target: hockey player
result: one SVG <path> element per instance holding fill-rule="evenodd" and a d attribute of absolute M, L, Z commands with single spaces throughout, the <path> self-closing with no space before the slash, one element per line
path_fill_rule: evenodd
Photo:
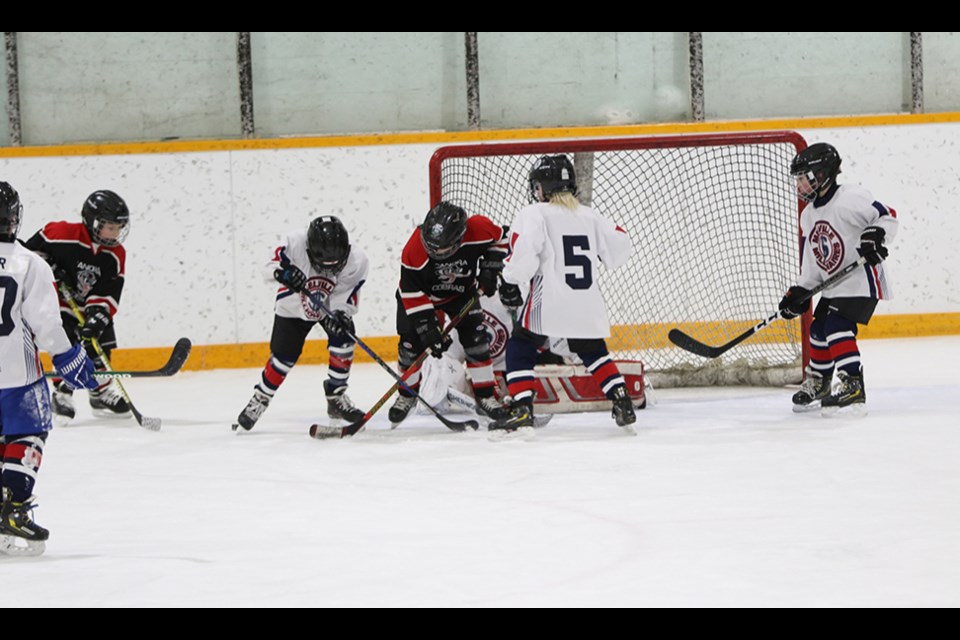
<path fill-rule="evenodd" d="M 613 403 L 612 415 L 618 425 L 634 434 L 635 411 L 621 374 L 609 355 L 604 338 L 611 334 L 604 298 L 597 282 L 597 268 L 601 260 L 608 269 L 615 269 L 627 263 L 633 252 L 633 246 L 625 231 L 576 199 L 576 178 L 572 162 L 564 154 L 540 157 L 529 173 L 530 204 L 520 211 L 511 227 L 511 251 L 503 271 L 505 284 L 500 290 L 501 299 L 507 307 L 522 307 L 507 347 L 507 385 L 513 400 L 509 416 L 491 423 L 489 429 L 500 437 L 533 437 L 533 372 L 537 351 L 547 342 L 547 336 L 567 338 L 569 349 L 577 354 L 605 394 Z M 530 290 L 524 303 L 518 284 L 528 282 Z"/>
<path fill-rule="evenodd" d="M 53 354 L 53 364 L 65 383 L 74 387 L 97 388 L 92 375 L 95 367 L 80 345 L 72 344 L 64 330 L 53 285 L 54 276 L 46 262 L 16 241 L 21 220 L 22 206 L 16 190 L 7 182 L 0 182 L 0 289 L 3 295 L 2 318 L 0 326 L 0 468 L 0 553 L 11 555 L 39 555 L 43 551 L 50 532 L 33 521 L 31 513 L 35 505 L 33 491 L 47 435 L 52 427 L 50 396 L 39 358 L 39 348 Z"/>
<path fill-rule="evenodd" d="M 85 346 L 98 371 L 106 371 L 106 366 L 88 340 L 96 338 L 108 359 L 117 343 L 113 318 L 117 312 L 125 278 L 125 249 L 122 244 L 130 229 L 130 212 L 124 200 L 112 190 L 98 190 L 89 195 L 81 209 L 81 222 L 58 221 L 49 223 L 27 240 L 26 247 L 41 255 L 52 267 L 58 286 L 65 284 L 84 313 L 85 321 L 82 327 L 66 301 L 60 295 L 60 307 L 64 326 L 73 345 L 86 341 Z M 130 407 L 115 381 L 109 379 L 89 392 L 89 402 L 94 414 L 101 417 L 127 417 L 131 415 Z M 53 411 L 62 420 L 68 421 L 76 415 L 70 386 L 54 379 Z"/>
<path fill-rule="evenodd" d="M 438 359 L 452 342 L 451 336 L 442 336 L 437 313 L 441 312 L 451 317 L 457 315 L 478 292 L 488 296 L 496 293 L 498 279 L 507 251 L 506 229 L 482 215 L 469 216 L 460 206 L 447 202 L 440 202 L 428 212 L 423 222 L 412 234 L 402 250 L 400 283 L 397 293 L 397 331 L 400 337 L 398 352 L 400 370 L 406 374 L 421 352 L 427 351 Z M 479 411 L 494 419 L 505 411 L 494 394 L 495 386 L 488 335 L 483 327 L 483 311 L 477 303 L 459 323 L 457 334 L 465 353 L 472 387 Z M 389 411 L 389 421 L 395 425 L 403 421 L 417 402 L 415 396 L 401 388 L 397 399 Z M 420 372 L 414 370 L 406 381 L 411 388 L 419 389 Z"/>
<path fill-rule="evenodd" d="M 548 414 L 598 411 L 610 404 L 591 374 L 583 367 L 579 357 L 570 351 L 566 339 L 548 338 L 544 349 L 538 351 L 534 371 L 537 396 L 534 401 L 534 409 Z M 441 412 L 449 411 L 476 410 L 465 367 L 466 357 L 456 338 L 440 359 L 428 358 L 423 362 L 419 392 L 423 400 Z M 480 301 L 484 314 L 483 326 L 490 338 L 490 352 L 498 390 L 502 392 L 501 398 L 507 394 L 504 378 L 506 362 L 506 347 L 514 321 L 510 312 L 496 296 L 481 296 Z M 652 387 L 644 376 L 642 363 L 636 360 L 618 361 L 617 365 L 626 382 L 627 390 L 636 408 L 645 408 L 651 398 Z M 545 417 L 540 417 L 539 424 L 546 423 Z M 450 336 L 457 336 L 455 328 Z"/>
<path fill-rule="evenodd" d="M 847 412 L 866 413 L 865 389 L 859 349 L 856 338 L 859 324 L 867 324 L 872 316 L 879 300 L 892 298 L 883 263 L 888 254 L 886 244 L 897 234 L 898 222 L 895 210 L 875 200 L 869 192 L 859 186 L 839 185 L 835 179 L 840 172 L 841 157 L 831 144 L 815 143 L 795 156 L 791 164 L 791 174 L 796 178 L 798 194 L 807 203 L 801 214 L 801 271 L 797 284 L 789 288 L 779 305 L 783 318 L 794 318 L 806 312 L 811 304 L 809 300 L 798 302 L 810 289 L 863 255 L 867 262 L 860 271 L 824 291 L 814 312 L 810 332 L 810 362 L 802 387 L 792 398 L 794 411 L 800 412 L 821 409 L 826 416 L 846 407 L 853 407 Z M 831 390 L 835 372 L 838 384 L 836 390 Z"/>
<path fill-rule="evenodd" d="M 271 355 L 264 368 L 253 395 L 234 426 L 249 430 L 254 426 L 299 358 L 310 330 L 318 323 L 327 335 L 329 356 L 328 377 L 324 384 L 328 416 L 353 422 L 362 418 L 365 413 L 353 404 L 346 392 L 355 349 L 353 316 L 357 313 L 360 290 L 366 279 L 369 268 L 368 257 L 359 247 L 351 246 L 347 230 L 338 217 L 323 216 L 312 220 L 307 230 L 288 234 L 264 270 L 266 280 L 280 283 L 276 298 L 274 320 L 270 345 Z M 334 314 L 328 316 L 313 306 L 305 292 L 320 296 Z"/>

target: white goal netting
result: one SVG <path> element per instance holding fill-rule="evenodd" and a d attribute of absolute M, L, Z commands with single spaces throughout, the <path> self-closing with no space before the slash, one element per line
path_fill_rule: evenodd
<path fill-rule="evenodd" d="M 775 311 L 782 293 L 795 281 L 799 268 L 798 201 L 788 165 L 795 154 L 806 145 L 801 136 L 792 132 L 604 139 L 452 146 L 437 150 L 430 167 L 432 201 L 447 200 L 506 225 L 528 200 L 528 172 L 540 155 L 566 153 L 575 161 L 580 199 L 623 226 L 632 237 L 637 253 L 628 265 L 616 271 L 601 270 L 601 285 L 609 307 L 613 334 L 608 344 L 617 357 L 642 359 L 654 384 L 661 386 L 701 386 L 715 384 L 783 384 L 800 381 L 803 361 L 801 321 L 777 321 L 716 360 L 708 360 L 679 349 L 666 340 L 669 329 L 677 327 L 711 346 L 725 343 Z"/>

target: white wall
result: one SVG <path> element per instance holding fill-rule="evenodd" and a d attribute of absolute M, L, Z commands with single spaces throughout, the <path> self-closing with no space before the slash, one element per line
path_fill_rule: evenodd
<path fill-rule="evenodd" d="M 22 196 L 26 213 L 21 235 L 26 238 L 49 220 L 78 218 L 85 195 L 99 188 L 111 188 L 125 197 L 133 212 L 133 227 L 128 240 L 128 278 L 117 322 L 122 347 L 166 346 L 185 334 L 200 344 L 268 341 L 272 317 L 273 288 L 261 280 L 257 271 L 270 257 L 279 232 L 305 227 L 316 215 L 333 214 L 342 217 L 354 243 L 364 248 L 371 257 L 371 273 L 363 295 L 358 331 L 365 336 L 392 335 L 395 311 L 393 293 L 398 279 L 399 249 L 428 209 L 427 164 L 438 144 L 69 157 L 0 158 L 0 178 L 13 184 Z M 891 249 L 890 266 L 895 299 L 879 308 L 878 314 L 960 312 L 960 270 L 952 254 L 960 245 L 960 183 L 955 172 L 960 153 L 960 123 L 801 130 L 808 142 L 831 141 L 844 157 L 842 181 L 862 184 L 899 213 L 902 231 Z"/>

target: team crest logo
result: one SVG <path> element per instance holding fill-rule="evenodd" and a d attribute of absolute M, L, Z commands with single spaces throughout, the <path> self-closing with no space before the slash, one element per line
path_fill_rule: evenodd
<path fill-rule="evenodd" d="M 843 262 L 844 256 L 844 246 L 841 237 L 827 221 L 818 221 L 814 226 L 809 239 L 812 252 L 819 267 L 828 274 L 837 270 Z"/>
<path fill-rule="evenodd" d="M 333 280 L 323 277 L 311 277 L 307 282 L 306 289 L 312 293 L 318 295 L 325 304 L 329 304 L 328 299 L 336 284 Z M 308 297 L 304 294 L 300 294 L 301 304 L 307 319 L 315 321 L 319 320 L 324 314 L 313 306 Z"/>
<path fill-rule="evenodd" d="M 437 279 L 442 285 L 452 285 L 459 278 L 468 278 L 471 273 L 464 260 L 460 260 L 450 263 L 438 263 L 434 266 Z"/>
<path fill-rule="evenodd" d="M 100 270 L 98 267 L 86 264 L 82 262 L 78 264 L 77 279 L 77 290 L 80 298 L 85 299 L 96 284 L 100 275 Z"/>
<path fill-rule="evenodd" d="M 506 346 L 510 333 L 508 327 L 494 314 L 484 309 L 483 328 L 489 336 L 489 348 L 491 358 L 495 360 L 504 354 Z"/>
<path fill-rule="evenodd" d="M 433 237 L 439 237 L 443 230 L 443 226 L 440 224 L 434 224 L 430 230 L 430 235 Z"/>

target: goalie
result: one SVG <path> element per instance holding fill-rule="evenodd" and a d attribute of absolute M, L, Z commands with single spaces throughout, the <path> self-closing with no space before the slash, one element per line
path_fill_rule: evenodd
<path fill-rule="evenodd" d="M 535 411 L 539 414 L 551 414 L 596 411 L 611 411 L 612 404 L 578 357 L 571 351 L 565 339 L 549 339 L 545 348 L 539 351 L 534 370 Z M 456 339 L 440 359 L 429 358 L 423 363 L 420 393 L 424 400 L 440 411 L 473 410 L 475 404 L 465 366 L 466 356 Z M 507 309 L 497 297 L 480 297 L 484 317 L 482 326 L 490 338 L 490 352 L 495 376 L 501 397 L 507 396 L 507 387 L 505 379 L 506 347 L 513 321 Z M 625 381 L 625 385 L 631 401 L 636 408 L 643 409 L 647 404 L 651 390 L 645 381 L 643 363 L 637 361 L 615 361 Z"/>

